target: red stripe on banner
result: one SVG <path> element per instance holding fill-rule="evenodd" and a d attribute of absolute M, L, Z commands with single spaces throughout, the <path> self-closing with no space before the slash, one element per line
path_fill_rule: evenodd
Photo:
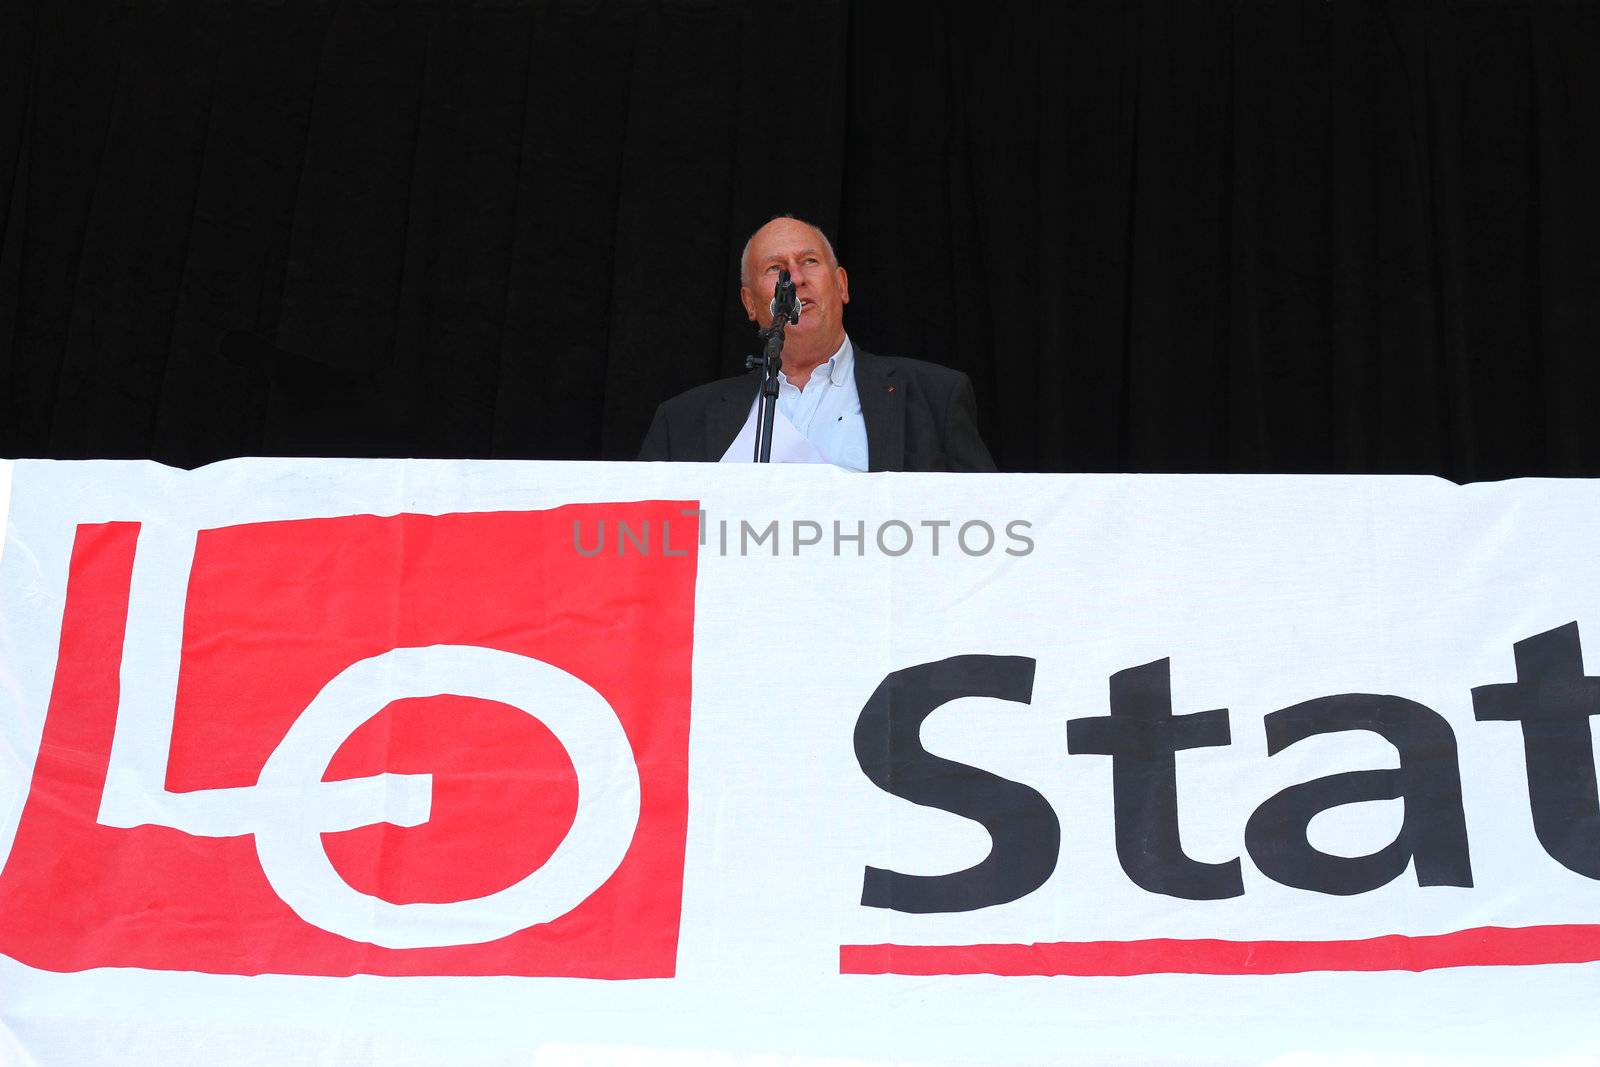
<path fill-rule="evenodd" d="M 840 973 L 921 975 L 988 974 L 1007 976 L 1123 976 L 1164 973 L 1262 975 L 1320 971 L 1414 971 L 1473 966 L 1519 966 L 1600 961 L 1600 925 L 1551 925 L 1522 928 L 1484 927 L 1426 936 L 1387 935 L 1358 941 L 1248 941 L 1153 939 L 1149 940 L 960 945 L 841 945 Z"/>

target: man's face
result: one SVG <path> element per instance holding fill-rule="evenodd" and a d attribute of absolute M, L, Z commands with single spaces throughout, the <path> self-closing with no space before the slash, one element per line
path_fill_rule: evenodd
<path fill-rule="evenodd" d="M 787 327 L 787 337 L 837 345 L 843 340 L 842 310 L 849 298 L 846 271 L 834 263 L 822 235 L 812 227 L 793 219 L 775 219 L 756 232 L 751 241 L 743 267 L 746 281 L 739 296 L 749 318 L 763 328 L 771 326 L 771 305 L 780 269 L 788 269 L 801 305 L 800 323 Z"/>

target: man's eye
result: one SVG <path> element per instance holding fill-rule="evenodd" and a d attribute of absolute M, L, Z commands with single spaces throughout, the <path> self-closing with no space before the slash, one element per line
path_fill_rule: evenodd
<path fill-rule="evenodd" d="M 812 257 L 808 257 L 804 262 L 808 265 L 816 264 L 820 261 L 816 258 Z"/>

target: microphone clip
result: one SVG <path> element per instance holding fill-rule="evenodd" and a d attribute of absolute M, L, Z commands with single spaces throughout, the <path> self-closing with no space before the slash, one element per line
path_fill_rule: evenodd
<path fill-rule="evenodd" d="M 769 305 L 774 327 L 780 327 L 781 323 L 796 325 L 800 320 L 800 306 L 792 279 L 788 270 L 780 269 L 779 277 L 772 300 Z"/>

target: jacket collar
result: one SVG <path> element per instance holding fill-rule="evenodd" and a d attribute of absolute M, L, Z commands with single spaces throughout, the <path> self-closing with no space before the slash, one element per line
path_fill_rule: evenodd
<path fill-rule="evenodd" d="M 740 378 L 727 379 L 716 403 L 710 406 L 705 421 L 706 457 L 713 462 L 720 460 L 748 419 L 752 403 L 760 388 L 760 370 L 752 370 Z"/>
<path fill-rule="evenodd" d="M 867 432 L 869 471 L 876 472 L 904 469 L 905 460 L 904 428 L 906 393 L 892 362 L 873 356 L 856 346 L 855 351 L 855 378 Z"/>

